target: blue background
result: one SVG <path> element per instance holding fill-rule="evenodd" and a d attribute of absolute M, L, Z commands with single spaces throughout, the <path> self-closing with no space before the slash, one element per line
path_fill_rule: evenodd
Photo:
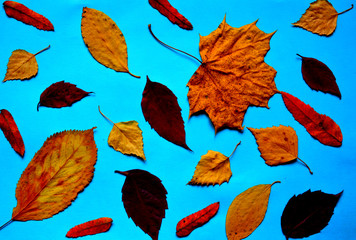
<path fill-rule="evenodd" d="M 188 239 L 220 240 L 225 238 L 225 219 L 228 208 L 235 197 L 246 189 L 258 184 L 267 184 L 279 180 L 283 183 L 273 186 L 267 212 L 264 221 L 247 239 L 285 239 L 281 231 L 280 218 L 285 205 L 294 194 L 300 194 L 309 189 L 335 194 L 344 191 L 327 228 L 307 239 L 356 239 L 355 171 L 355 101 L 354 94 L 356 74 L 354 58 L 356 54 L 356 9 L 339 17 L 337 29 L 331 37 L 322 37 L 291 25 L 298 20 L 309 6 L 310 1 L 292 0 L 215 1 L 211 0 L 169 1 L 195 26 L 193 31 L 183 30 L 170 22 L 149 4 L 147 0 L 85 0 L 38 1 L 22 0 L 23 4 L 48 18 L 54 24 L 55 32 L 41 31 L 9 17 L 0 8 L 0 76 L 5 76 L 8 59 L 14 49 L 23 49 L 33 54 L 51 44 L 50 49 L 37 56 L 39 71 L 36 77 L 27 81 L 10 81 L 0 84 L 0 109 L 8 109 L 12 114 L 25 141 L 26 151 L 23 159 L 13 151 L 4 136 L 0 133 L 0 224 L 5 223 L 11 218 L 12 210 L 16 205 L 15 189 L 21 174 L 46 139 L 56 132 L 72 129 L 84 130 L 97 126 L 94 136 L 98 149 L 98 157 L 93 181 L 68 208 L 49 219 L 41 221 L 14 222 L 0 232 L 0 239 L 19 240 L 65 239 L 66 232 L 75 225 L 101 217 L 112 217 L 114 222 L 110 232 L 86 237 L 86 239 L 151 239 L 126 216 L 121 197 L 121 191 L 125 178 L 118 174 L 114 174 L 114 170 L 144 169 L 159 177 L 168 191 L 167 199 L 169 208 L 162 223 L 159 239 L 177 239 L 174 228 L 180 219 L 216 201 L 220 201 L 220 209 L 217 215 L 206 225 L 192 232 Z M 282 125 L 291 126 L 296 130 L 299 140 L 299 157 L 309 164 L 315 175 L 310 175 L 307 169 L 299 162 L 275 167 L 268 167 L 261 158 L 253 135 L 245 128 L 243 132 L 224 130 L 215 135 L 213 126 L 206 115 L 194 116 L 188 120 L 189 107 L 186 84 L 199 65 L 197 61 L 161 46 L 148 32 L 147 25 L 152 23 L 152 29 L 161 40 L 176 47 L 199 57 L 199 34 L 204 36 L 216 29 L 226 15 L 228 25 L 240 27 L 259 19 L 257 26 L 263 31 L 269 33 L 277 30 L 271 41 L 271 48 L 264 61 L 277 70 L 276 83 L 278 90 L 288 92 L 310 105 L 318 112 L 330 116 L 341 128 L 344 138 L 342 146 L 338 148 L 323 145 L 309 135 L 287 110 L 279 94 L 274 95 L 269 102 L 270 109 L 253 107 L 249 108 L 244 120 L 245 127 L 262 128 Z M 125 73 L 119 73 L 105 67 L 92 58 L 82 39 L 80 27 L 82 10 L 84 6 L 102 11 L 112 18 L 124 34 L 127 43 L 129 68 L 133 74 L 140 75 L 142 79 L 136 79 Z M 159 136 L 144 119 L 140 104 L 147 74 L 152 81 L 163 83 L 174 92 L 182 109 L 188 145 L 194 152 L 188 151 L 169 142 Z M 243 141 L 231 159 L 232 178 L 229 183 L 213 187 L 200 187 L 186 185 L 193 175 L 197 163 L 208 150 L 218 151 L 228 156 L 239 141 Z M 137 120 L 143 133 L 146 162 L 117 152 L 107 145 L 107 138 L 113 126 L 98 113 L 98 104 L 104 113 L 115 122 Z M 302 79 L 301 62 L 296 53 L 321 60 L 333 71 L 342 95 L 342 101 L 334 96 L 311 90 Z M 55 109 L 43 107 L 37 113 L 36 108 L 41 92 L 51 84 L 63 80 L 75 84 L 81 89 L 96 92 L 70 107 Z M 353 1 L 331 1 L 338 13 L 348 8 Z"/>

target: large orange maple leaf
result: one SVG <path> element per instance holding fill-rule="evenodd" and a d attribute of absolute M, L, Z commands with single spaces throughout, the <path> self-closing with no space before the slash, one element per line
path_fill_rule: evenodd
<path fill-rule="evenodd" d="M 189 117 L 198 112 L 203 111 L 207 113 L 213 124 L 216 132 L 220 129 L 224 128 L 243 129 L 242 125 L 245 114 L 249 106 L 253 106 L 268 107 L 268 101 L 274 94 L 278 92 L 274 80 L 277 71 L 264 62 L 264 58 L 270 48 L 269 42 L 274 33 L 267 34 L 260 30 L 256 25 L 257 21 L 239 28 L 234 28 L 228 25 L 225 18 L 217 29 L 208 35 L 200 37 L 200 54 L 202 59 L 202 63 L 186 85 L 189 87 L 188 97 L 190 108 Z"/>

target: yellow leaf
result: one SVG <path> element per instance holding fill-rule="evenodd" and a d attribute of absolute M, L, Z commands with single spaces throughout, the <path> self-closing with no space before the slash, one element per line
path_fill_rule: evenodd
<path fill-rule="evenodd" d="M 126 72 L 135 77 L 139 78 L 139 76 L 133 75 L 128 69 L 128 58 L 126 42 L 123 34 L 114 21 L 108 16 L 104 13 L 100 11 L 85 7 L 83 9 L 81 25 L 81 30 L 83 39 L 91 54 L 97 61 L 105 66 L 114 70 L 118 72 Z"/>
<path fill-rule="evenodd" d="M 321 35 L 330 36 L 335 30 L 337 25 L 337 21 L 338 15 L 342 14 L 352 9 L 353 4 L 351 8 L 339 13 L 335 10 L 331 3 L 326 0 L 318 0 L 311 3 L 310 6 L 302 16 L 297 22 L 292 25 L 303 28 L 308 31 Z"/>
<path fill-rule="evenodd" d="M 18 79 L 22 80 L 29 79 L 37 75 L 38 71 L 38 65 L 35 56 L 44 51 L 48 49 L 51 46 L 48 46 L 48 47 L 42 50 L 35 54 L 30 53 L 24 50 L 19 49 L 12 52 L 12 54 L 9 59 L 9 61 L 7 65 L 7 71 L 4 79 L 3 82 L 5 82 L 9 80 L 18 80 Z"/>
<path fill-rule="evenodd" d="M 220 185 L 224 182 L 228 182 L 232 175 L 230 167 L 230 158 L 240 143 L 240 141 L 236 146 L 232 154 L 228 157 L 227 157 L 219 152 L 209 150 L 207 154 L 202 156 L 201 159 L 196 167 L 196 169 L 192 178 L 188 184 L 193 185 L 206 185 L 206 186 L 218 184 Z"/>
<path fill-rule="evenodd" d="M 227 213 L 226 220 L 226 233 L 228 240 L 238 240 L 243 239 L 247 237 L 260 225 L 264 218 L 265 214 L 267 210 L 268 204 L 271 188 L 274 183 L 279 183 L 279 180 L 271 184 L 263 184 L 252 187 L 240 194 L 234 199 L 229 208 Z"/>
<path fill-rule="evenodd" d="M 99 106 L 99 112 L 108 120 L 114 125 L 109 135 L 108 140 L 108 144 L 115 149 L 115 150 L 127 155 L 134 155 L 144 160 L 146 160 L 143 149 L 143 141 L 142 132 L 138 125 L 138 122 L 133 120 L 133 121 L 114 123 L 101 112 Z"/>
<path fill-rule="evenodd" d="M 312 173 L 310 169 L 305 162 L 298 158 L 298 139 L 297 135 L 295 131 L 292 127 L 281 126 L 278 127 L 264 128 L 259 129 L 247 128 L 251 131 L 255 138 L 262 158 L 264 159 L 266 164 L 270 166 L 274 166 L 286 163 L 298 159 L 306 165 L 312 175 Z"/>
<path fill-rule="evenodd" d="M 81 191 L 91 182 L 94 172 L 94 167 L 97 157 L 97 150 L 93 134 L 93 128 L 85 131 L 66 131 L 54 134 L 46 140 L 42 147 L 35 155 L 22 174 L 17 186 L 16 191 L 17 206 L 14 208 L 11 221 L 16 221 L 39 220 L 49 218 L 68 207 Z"/>

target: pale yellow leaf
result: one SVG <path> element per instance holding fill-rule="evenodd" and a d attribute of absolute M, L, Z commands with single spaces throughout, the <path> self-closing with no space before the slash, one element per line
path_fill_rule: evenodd
<path fill-rule="evenodd" d="M 85 7 L 83 9 L 81 25 L 81 30 L 83 39 L 88 49 L 91 54 L 97 61 L 105 66 L 114 70 L 118 72 L 126 72 L 135 77 L 139 77 L 132 74 L 128 69 L 128 60 L 127 47 L 125 39 L 123 34 L 114 21 L 108 16 L 104 13 L 100 11 Z"/>
<path fill-rule="evenodd" d="M 279 182 L 279 181 L 269 184 L 265 184 L 257 185 L 248 189 L 240 194 L 234 199 L 229 208 L 227 213 L 226 220 L 226 233 L 228 240 L 238 240 L 243 239 L 247 237 L 260 225 L 264 218 L 265 214 L 267 210 L 268 204 L 271 188 L 273 184 Z"/>

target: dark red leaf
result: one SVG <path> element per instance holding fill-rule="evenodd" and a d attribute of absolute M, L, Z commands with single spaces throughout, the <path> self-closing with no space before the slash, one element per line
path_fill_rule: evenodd
<path fill-rule="evenodd" d="M 143 96 L 141 104 L 143 114 L 146 120 L 151 126 L 160 136 L 173 143 L 189 150 L 190 150 L 186 143 L 185 136 L 184 123 L 181 114 L 181 109 L 178 104 L 177 99 L 173 92 L 164 85 L 156 82 L 151 82 L 147 76 L 147 82 L 145 88 L 143 92 Z"/>
<path fill-rule="evenodd" d="M 289 111 L 298 122 L 305 127 L 309 134 L 319 141 L 323 144 L 331 146 L 338 147 L 342 145 L 343 136 L 340 127 L 329 117 L 325 115 L 317 113 L 312 107 L 306 104 L 297 98 L 285 92 L 281 92 L 285 105 Z"/>
<path fill-rule="evenodd" d="M 219 208 L 219 202 L 216 202 L 199 211 L 188 216 L 179 221 L 176 227 L 176 235 L 179 237 L 185 237 L 189 235 L 193 230 L 203 225 L 209 221 L 217 212 Z"/>
<path fill-rule="evenodd" d="M 341 100 L 341 94 L 337 84 L 336 79 L 334 75 L 330 69 L 323 63 L 316 59 L 312 58 L 304 57 L 298 54 L 296 54 L 302 58 L 302 72 L 303 78 L 310 88 L 314 90 L 332 94 L 340 98 Z"/>
<path fill-rule="evenodd" d="M 337 195 L 322 193 L 324 192 L 318 191 L 312 192 L 309 190 L 297 196 L 293 196 L 288 202 L 283 212 L 281 219 L 282 231 L 285 236 L 287 240 L 290 238 L 303 238 L 318 233 L 327 226 L 333 214 L 334 209 L 342 193 L 336 194 Z"/>
<path fill-rule="evenodd" d="M 52 31 L 54 31 L 54 28 L 52 24 L 48 19 L 41 15 L 33 11 L 22 4 L 12 1 L 5 1 L 3 4 L 6 14 L 10 17 L 29 25 L 31 25 L 41 30 Z"/>
<path fill-rule="evenodd" d="M 103 217 L 98 219 L 97 219 L 86 222 L 78 225 L 72 228 L 67 232 L 66 237 L 71 238 L 75 238 L 90 235 L 94 235 L 96 234 L 105 232 L 109 230 L 112 224 L 112 219 L 107 217 Z"/>
<path fill-rule="evenodd" d="M 76 87 L 76 85 L 62 81 L 55 83 L 50 86 L 46 89 L 43 92 L 40 97 L 40 100 L 38 104 L 37 109 L 38 111 L 39 106 L 43 106 L 55 108 L 59 108 L 69 106 L 85 97 L 90 93 Z"/>
<path fill-rule="evenodd" d="M 135 169 L 123 172 L 117 171 L 114 172 L 127 176 L 122 189 L 122 200 L 128 217 L 132 219 L 137 226 L 138 226 L 154 240 L 157 240 L 162 220 L 165 216 L 165 209 L 168 209 L 166 198 L 167 191 L 159 178 L 144 170 Z"/>
<path fill-rule="evenodd" d="M 154 8 L 158 10 L 161 14 L 165 16 L 174 24 L 176 24 L 183 29 L 190 30 L 194 29 L 193 28 L 192 24 L 182 15 L 173 7 L 171 5 L 168 0 L 149 0 L 150 5 Z"/>
<path fill-rule="evenodd" d="M 8 110 L 2 109 L 0 112 L 0 128 L 3 132 L 6 138 L 9 142 L 14 150 L 22 157 L 24 156 L 25 148 L 24 143 L 22 137 L 14 120 L 12 116 Z"/>

